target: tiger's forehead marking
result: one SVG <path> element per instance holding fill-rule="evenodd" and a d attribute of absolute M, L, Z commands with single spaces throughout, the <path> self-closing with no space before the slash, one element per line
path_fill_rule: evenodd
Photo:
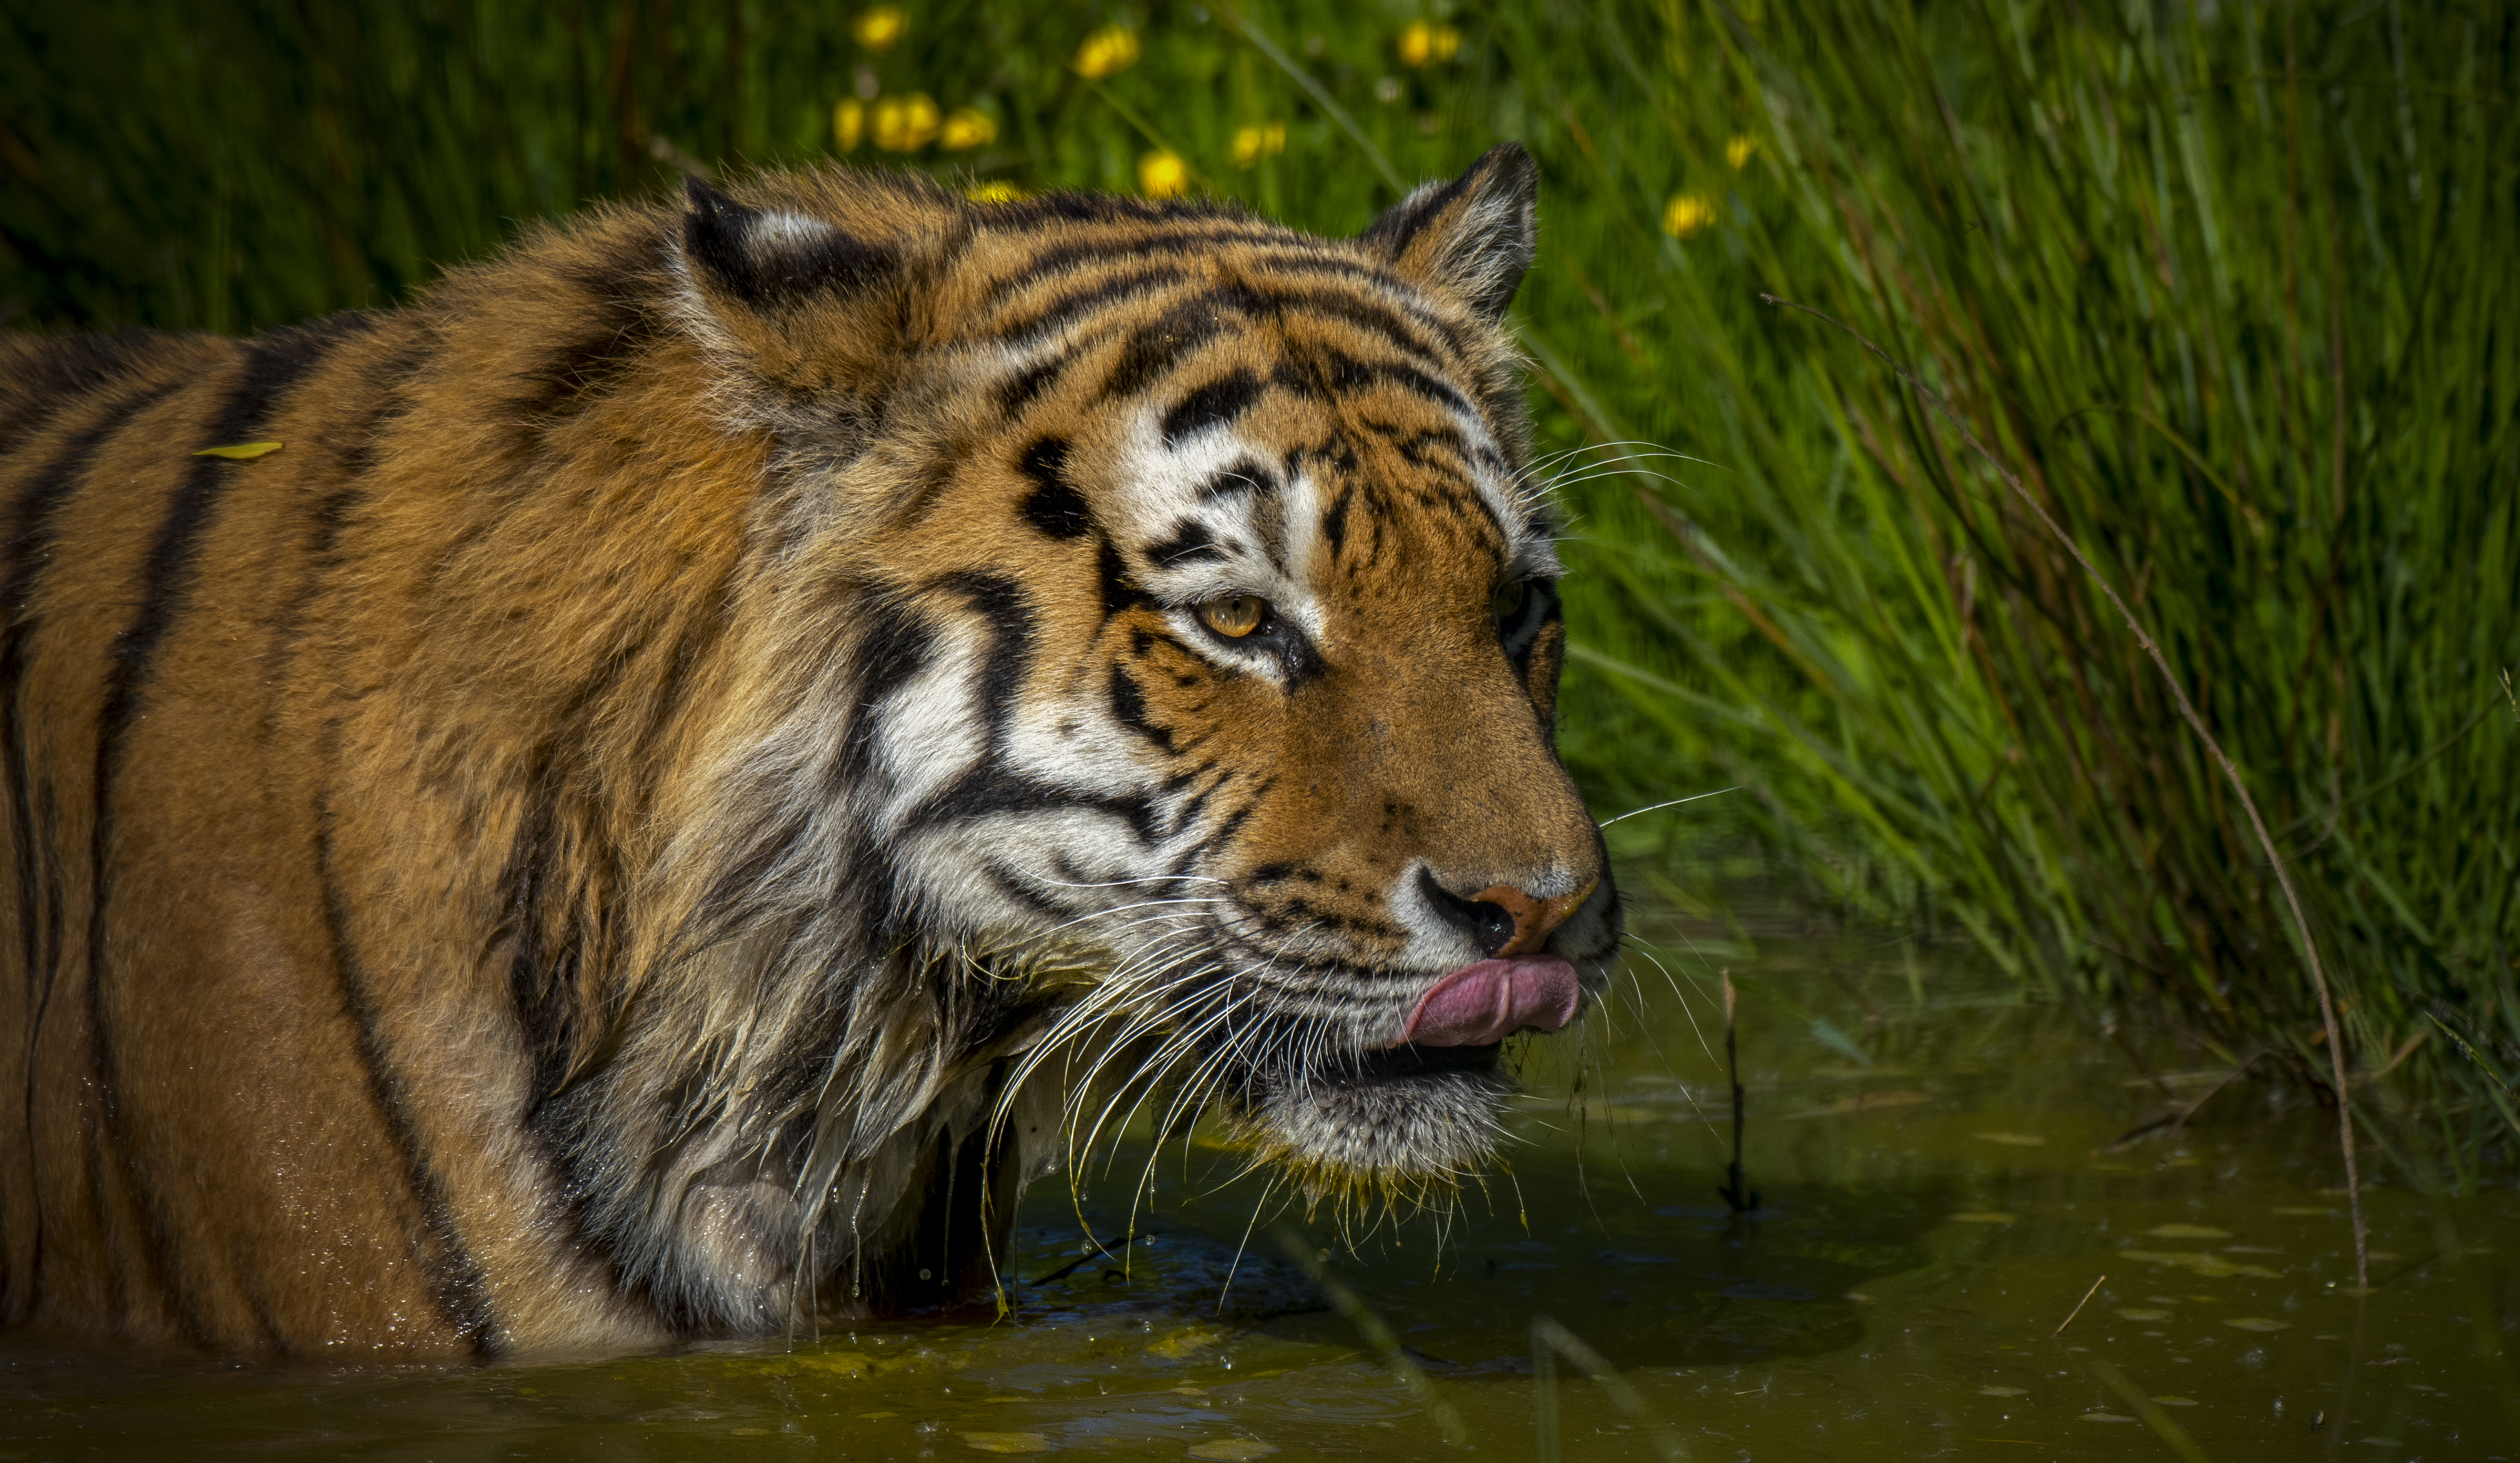
<path fill-rule="evenodd" d="M 1425 451 L 1426 431 L 1401 429 L 1371 412 L 1349 412 L 1344 402 L 1300 400 L 1289 409 L 1209 423 L 1186 435 L 1171 428 L 1187 405 L 1218 393 L 1213 382 L 1169 405 L 1160 396 L 1134 411 L 1122 435 L 1103 517 L 1143 561 L 1145 586 L 1159 601 L 1176 606 L 1216 593 L 1253 593 L 1270 598 L 1317 634 L 1323 629 L 1318 600 L 1331 571 L 1351 542 L 1371 553 L 1384 534 L 1444 527 L 1485 543 L 1501 567 L 1555 573 L 1545 527 L 1506 472 L 1482 422 L 1459 413 L 1445 435 L 1454 450 Z M 1393 443 L 1388 455 L 1359 452 L 1356 440 L 1373 435 Z"/>
<path fill-rule="evenodd" d="M 1370 546 L 1412 514 L 1470 516 L 1503 568 L 1558 573 L 1538 501 L 1482 411 L 1462 326 L 1420 291 L 1373 262 L 1301 237 L 1247 225 L 1075 239 L 1046 247 L 986 286 L 974 341 L 999 404 L 1014 417 L 1048 416 L 1050 402 L 1110 422 L 1116 479 L 1101 485 L 1094 510 L 1140 564 L 1148 593 L 1170 604 L 1230 589 L 1265 594 L 1299 612 L 1289 593 L 1334 561 L 1352 534 Z"/>

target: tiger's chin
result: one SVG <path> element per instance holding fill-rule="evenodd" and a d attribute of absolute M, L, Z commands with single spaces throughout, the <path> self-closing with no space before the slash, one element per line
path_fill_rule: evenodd
<path fill-rule="evenodd" d="M 1504 1135 L 1502 1114 L 1516 1086 L 1500 1061 L 1501 1044 L 1471 1046 L 1402 1045 L 1335 1061 L 1307 1072 L 1254 1074 L 1234 1121 L 1236 1135 L 1263 1163 L 1289 1176 L 1311 1201 L 1359 1206 L 1438 1201 L 1485 1169 Z"/>

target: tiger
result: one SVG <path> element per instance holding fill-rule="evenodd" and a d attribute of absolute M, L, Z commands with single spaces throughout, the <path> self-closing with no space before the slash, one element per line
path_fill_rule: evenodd
<path fill-rule="evenodd" d="M 1313 1201 L 1450 1193 L 1495 1165 L 1526 1033 L 1565 1031 L 1608 989 L 1623 923 L 1601 835 L 1554 747 L 1564 563 L 1506 311 L 1535 257 L 1538 169 L 1508 143 L 1341 239 L 1305 234 L 1223 202 L 1052 192 L 983 203 L 918 174 L 807 165 L 596 206 L 444 274 L 411 302 L 235 338 L 134 331 L 0 343 L 0 798 L 5 798 L 6 1117 L 0 1117 L 0 1322 L 238 1356 L 459 1359 L 601 1353 L 984 1304 L 1002 1291 L 1020 1193 L 1138 1114 L 1164 1133 L 1193 1122 Z"/>

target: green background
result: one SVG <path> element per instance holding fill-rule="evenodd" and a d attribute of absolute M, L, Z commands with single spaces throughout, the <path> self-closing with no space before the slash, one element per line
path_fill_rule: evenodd
<path fill-rule="evenodd" d="M 0 43 L 0 313 L 22 330 L 142 324 L 237 332 L 409 297 L 442 268 L 591 200 L 662 191 L 680 170 L 828 160 L 837 102 L 917 94 L 990 116 L 996 140 L 965 153 L 854 154 L 972 183 L 1137 190 L 1144 154 L 1171 150 L 1202 190 L 1325 232 L 1353 232 L 1418 178 L 1455 172 L 1498 138 L 1525 141 L 1545 171 L 1543 254 L 1516 310 L 1545 439 L 1565 458 L 1574 648 L 1563 746 L 1604 816 L 1705 791 L 1739 790 L 1618 824 L 1619 849 L 1661 869 L 1661 897 L 1704 908 L 1723 878 L 1760 872 L 1824 909 L 1974 939 L 2019 982 L 2110 1021 L 2165 1019 L 2226 1060 L 2321 1085 L 2328 1059 L 2299 947 L 2247 819 L 2101 593 L 1989 467 L 1849 334 L 1760 303 L 1764 290 L 1829 312 L 1932 382 L 2134 606 L 2245 779 L 2298 883 L 2339 998 L 2364 1130 L 2424 1182 L 2507 1182 L 2520 1108 L 2520 714 L 2498 678 L 2520 660 L 2520 13 L 2508 4 L 1699 3 L 1045 5 L 987 0 L 910 7 L 897 45 L 863 45 L 846 7 L 745 3 L 38 6 L 11 0 Z M 1117 23 L 1141 42 L 1134 65 L 1095 81 L 1070 65 L 1091 31 Z M 1284 152 L 1238 165 L 1238 129 L 1283 123 Z M 1412 66 L 1411 24 L 1450 27 L 1458 53 Z"/>

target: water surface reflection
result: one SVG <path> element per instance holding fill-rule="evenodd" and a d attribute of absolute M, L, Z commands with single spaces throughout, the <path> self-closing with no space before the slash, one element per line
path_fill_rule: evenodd
<path fill-rule="evenodd" d="M 1349 1225 L 1286 1209 L 1203 1139 L 1154 1154 L 1152 1199 L 1129 1203 L 1151 1157 L 1136 1139 L 1091 1169 L 1081 1201 L 1055 1179 L 1028 1196 L 1008 1318 L 948 1316 L 779 1346 L 706 1346 L 667 1355 L 450 1371 L 234 1370 L 52 1348 L 24 1336 L 0 1343 L 0 1458 L 152 1456 L 210 1451 L 384 1460 L 970 1457 L 1045 1451 L 1112 1458 L 1532 1456 L 1536 1446 L 1531 1320 L 1552 1315 L 1620 1369 L 1630 1391 L 1696 1459 L 2105 1458 L 2189 1456 L 2520 1460 L 2520 1400 L 2512 1382 L 2520 1198 L 2425 1198 L 2390 1174 L 2372 1193 L 2374 1292 L 2357 1297 L 2330 1126 L 2298 1097 L 2226 1080 L 2228 1066 L 2174 1044 L 2095 1041 L 2088 1017 L 2022 1003 L 1961 950 L 1826 936 L 1787 926 L 1701 928 L 1646 917 L 1637 926 L 1660 960 L 1582 1040 L 1534 1049 L 1511 1165 L 1447 1219 Z M 1569 1459 L 1660 1457 L 1650 1421 L 1561 1366 L 1557 1428 Z M 1749 1175 L 1761 1207 L 1734 1216 L 1718 1193 L 1731 1144 L 1715 972 L 1739 981 Z M 1328 1305 L 1306 1263 L 1357 1297 L 1462 1428 L 1458 1447 L 1352 1320 Z M 2205 1097 L 2186 1126 L 2119 1138 Z"/>

